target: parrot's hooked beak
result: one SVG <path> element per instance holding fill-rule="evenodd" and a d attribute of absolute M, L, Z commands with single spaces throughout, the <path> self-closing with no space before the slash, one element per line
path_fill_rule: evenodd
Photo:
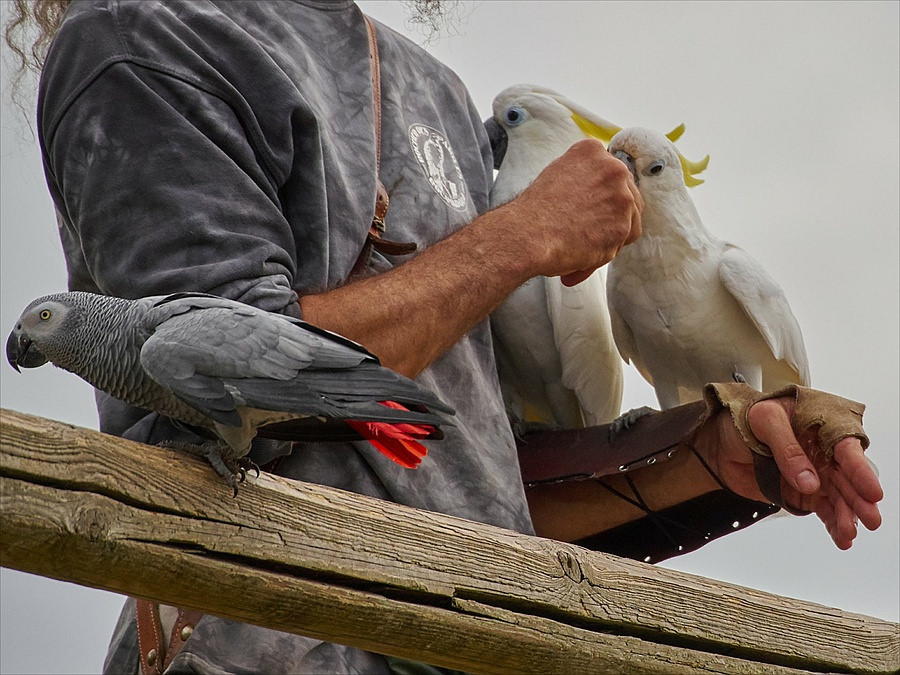
<path fill-rule="evenodd" d="M 484 124 L 490 140 L 494 162 L 494 169 L 499 169 L 505 156 L 508 144 L 508 137 L 505 131 L 499 123 L 492 117 L 485 120 Z"/>
<path fill-rule="evenodd" d="M 9 335 L 6 346 L 6 353 L 9 364 L 19 373 L 20 367 L 27 368 L 34 368 L 45 364 L 48 360 L 46 356 L 36 347 L 28 336 L 17 327 Z"/>
<path fill-rule="evenodd" d="M 626 165 L 631 173 L 635 183 L 637 185 L 639 181 L 636 169 L 634 158 L 629 154 L 623 150 L 616 150 L 611 154 Z"/>

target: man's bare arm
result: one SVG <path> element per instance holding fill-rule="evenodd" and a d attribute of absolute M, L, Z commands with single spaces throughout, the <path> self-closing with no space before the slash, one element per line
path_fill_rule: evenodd
<path fill-rule="evenodd" d="M 599 142 L 588 140 L 579 143 L 538 177 L 532 186 L 508 204 L 484 214 L 458 232 L 387 273 L 355 281 L 337 289 L 300 298 L 305 320 L 356 340 L 378 355 L 385 365 L 409 376 L 415 376 L 501 303 L 517 287 L 535 275 L 560 276 L 571 283 L 610 261 L 622 247 L 640 235 L 640 197 L 624 164 L 611 157 Z"/>

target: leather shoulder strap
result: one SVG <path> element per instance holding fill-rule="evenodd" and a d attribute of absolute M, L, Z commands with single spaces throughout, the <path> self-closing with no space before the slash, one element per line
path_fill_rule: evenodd
<path fill-rule="evenodd" d="M 375 28 L 368 16 L 364 15 L 368 40 L 373 95 L 375 143 L 376 196 L 373 219 L 363 248 L 351 272 L 351 276 L 356 276 L 362 273 L 367 266 L 373 249 L 389 255 L 405 255 L 415 251 L 418 245 L 413 242 L 396 242 L 383 238 L 386 228 L 385 219 L 389 205 L 389 196 L 380 178 L 381 141 L 382 118 L 380 64 Z"/>
<path fill-rule="evenodd" d="M 163 630 L 158 605 L 148 600 L 135 598 L 138 641 L 140 656 L 140 675 L 161 675 L 170 664 L 192 634 L 203 613 L 198 611 L 179 608 L 177 618 L 173 626 L 168 644 L 164 640 Z"/>

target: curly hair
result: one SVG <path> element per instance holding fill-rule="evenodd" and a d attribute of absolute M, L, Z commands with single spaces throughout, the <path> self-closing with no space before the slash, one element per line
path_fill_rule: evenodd
<path fill-rule="evenodd" d="M 43 66 L 48 48 L 57 31 L 71 0 L 13 0 L 10 16 L 4 28 L 5 41 L 15 56 L 16 62 L 14 66 L 12 84 L 12 95 L 14 100 L 21 105 L 22 85 L 28 75 L 37 75 Z"/>

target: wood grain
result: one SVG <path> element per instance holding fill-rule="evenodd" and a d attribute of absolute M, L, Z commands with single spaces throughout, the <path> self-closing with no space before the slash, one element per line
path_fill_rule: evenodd
<path fill-rule="evenodd" d="M 332 489 L 264 474 L 242 486 L 238 498 L 206 465 L 173 450 L 148 446 L 4 409 L 0 413 L 0 565 L 85 585 L 203 610 L 216 615 L 472 672 L 718 672 L 727 673 L 848 672 L 891 673 L 900 666 L 900 628 L 898 624 L 593 552 L 578 547 Z"/>

